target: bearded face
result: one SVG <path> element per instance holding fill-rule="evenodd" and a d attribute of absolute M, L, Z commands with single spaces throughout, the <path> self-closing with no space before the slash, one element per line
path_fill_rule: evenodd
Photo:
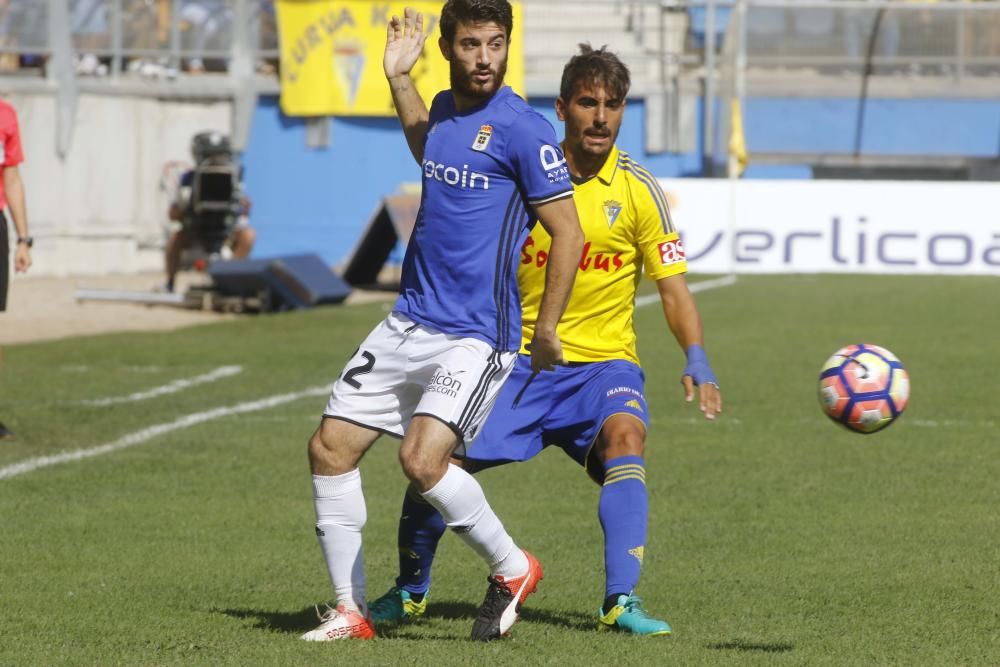
<path fill-rule="evenodd" d="M 490 97 L 502 87 L 507 69 L 508 45 L 506 30 L 494 21 L 480 23 L 459 23 L 455 36 L 450 44 L 442 39 L 441 44 L 442 51 L 449 63 L 451 90 L 455 95 L 473 102 Z"/>

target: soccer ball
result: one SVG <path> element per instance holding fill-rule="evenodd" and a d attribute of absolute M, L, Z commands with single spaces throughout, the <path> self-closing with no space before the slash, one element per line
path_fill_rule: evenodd
<path fill-rule="evenodd" d="M 893 422 L 904 410 L 908 402 L 910 387 L 909 376 L 899 359 L 886 349 L 875 345 L 865 344 L 854 344 L 840 349 L 827 360 L 821 371 L 819 381 L 819 398 L 823 411 L 834 421 L 856 432 L 868 434 L 881 430 Z"/>

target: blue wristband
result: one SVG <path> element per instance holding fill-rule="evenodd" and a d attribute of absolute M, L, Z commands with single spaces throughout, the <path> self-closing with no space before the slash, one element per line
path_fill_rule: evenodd
<path fill-rule="evenodd" d="M 692 344 L 686 349 L 687 363 L 682 376 L 691 376 L 695 385 L 711 384 L 718 387 L 718 383 L 709 363 L 707 355 L 702 346 L 698 344 Z"/>

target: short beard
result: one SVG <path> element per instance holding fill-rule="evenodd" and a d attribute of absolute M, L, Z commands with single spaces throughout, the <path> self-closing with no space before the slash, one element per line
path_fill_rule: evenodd
<path fill-rule="evenodd" d="M 601 157 L 602 159 L 607 157 L 615 143 L 617 136 L 609 132 L 608 137 L 608 148 L 595 148 L 587 147 L 587 144 L 582 140 L 587 136 L 585 135 L 581 136 L 580 149 L 584 154 L 594 157 Z"/>
<path fill-rule="evenodd" d="M 459 63 L 452 61 L 450 65 L 450 82 L 452 91 L 461 96 L 474 99 L 486 99 L 495 94 L 503 85 L 507 67 L 506 60 L 501 64 L 495 74 L 492 87 L 486 88 L 480 87 L 473 83 L 472 75 L 464 70 Z"/>

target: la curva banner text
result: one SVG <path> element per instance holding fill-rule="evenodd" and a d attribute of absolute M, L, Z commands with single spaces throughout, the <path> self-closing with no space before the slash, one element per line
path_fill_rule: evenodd
<path fill-rule="evenodd" d="M 411 72 L 415 85 L 428 105 L 438 92 L 450 88 L 449 67 L 440 51 L 438 23 L 443 2 L 422 0 L 384 2 L 380 0 L 278 0 L 276 6 L 280 37 L 281 81 L 281 109 L 288 116 L 394 116 L 395 112 L 382 64 L 388 22 L 392 16 L 403 17 L 403 8 L 410 6 L 424 15 L 424 30 L 428 37 L 421 56 Z M 513 39 L 510 46 L 508 66 L 505 82 L 518 92 L 523 92 L 523 60 L 520 39 Z M 521 1 L 511 2 L 514 12 L 515 33 L 523 26 Z"/>

